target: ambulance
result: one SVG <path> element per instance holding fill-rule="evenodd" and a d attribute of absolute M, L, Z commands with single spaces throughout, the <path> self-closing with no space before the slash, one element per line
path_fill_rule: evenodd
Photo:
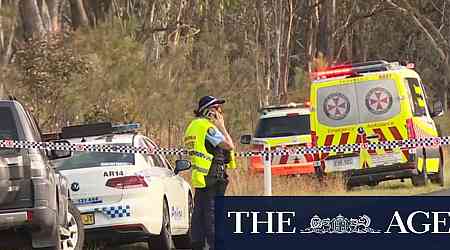
<path fill-rule="evenodd" d="M 241 138 L 241 143 L 247 136 L 247 141 L 252 144 L 252 151 L 257 152 L 264 151 L 265 146 L 273 150 L 284 150 L 295 149 L 300 147 L 311 146 L 310 121 L 310 112 L 309 101 L 302 103 L 292 103 L 280 105 L 267 106 L 259 110 L 260 117 L 253 137 L 250 135 L 246 135 Z M 284 155 L 273 155 L 271 158 L 271 173 L 274 175 L 289 175 L 314 174 L 315 170 L 313 165 L 314 156 L 310 154 L 305 155 L 301 154 L 286 154 Z M 249 161 L 249 170 L 251 174 L 264 173 L 264 163 L 261 156 L 252 156 Z"/>
<path fill-rule="evenodd" d="M 312 144 L 316 146 L 324 146 L 389 141 L 440 136 L 433 118 L 442 115 L 443 105 L 438 101 L 430 106 L 421 78 L 413 69 L 414 64 L 401 65 L 397 62 L 377 61 L 334 66 L 312 73 L 311 98 L 311 134 Z M 398 148 L 390 150 L 386 149 L 369 150 L 363 149 L 359 151 L 342 153 L 323 153 L 316 155 L 316 164 L 324 174 L 340 172 L 346 176 L 348 187 L 363 185 L 375 185 L 383 181 L 397 179 L 411 179 L 413 186 L 424 186 L 429 181 L 443 185 L 444 181 L 444 157 L 442 148 L 438 146 L 402 150 Z"/>

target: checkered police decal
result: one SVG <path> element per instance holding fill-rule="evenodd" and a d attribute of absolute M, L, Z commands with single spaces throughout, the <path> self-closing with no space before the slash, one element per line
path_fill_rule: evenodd
<path fill-rule="evenodd" d="M 336 92 L 331 94 L 326 97 L 323 103 L 323 108 L 324 112 L 328 118 L 335 120 L 341 120 L 345 118 L 349 112 L 350 108 L 350 104 L 349 100 L 344 94 Z"/>
<path fill-rule="evenodd" d="M 390 92 L 384 88 L 380 87 L 376 87 L 376 88 L 371 89 L 367 94 L 365 98 L 365 103 L 367 108 L 370 112 L 374 114 L 379 115 L 383 114 L 389 111 L 392 106 L 393 102 L 393 98 Z"/>
<path fill-rule="evenodd" d="M 129 205 L 122 205 L 118 206 L 110 206 L 98 208 L 95 208 L 95 212 L 99 212 L 103 213 L 109 217 L 113 219 L 116 218 L 130 217 L 131 215 L 131 210 Z"/>

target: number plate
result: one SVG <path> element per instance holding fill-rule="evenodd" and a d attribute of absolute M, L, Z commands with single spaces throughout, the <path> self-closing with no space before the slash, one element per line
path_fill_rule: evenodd
<path fill-rule="evenodd" d="M 81 214 L 81 218 L 84 225 L 91 225 L 95 224 L 95 217 L 94 213 L 88 213 L 84 214 Z"/>
<path fill-rule="evenodd" d="M 326 165 L 325 172 L 329 172 L 344 171 L 358 168 L 359 163 L 358 158 L 351 157 L 348 157 L 344 158 L 339 158 L 330 160 L 326 160 Z"/>

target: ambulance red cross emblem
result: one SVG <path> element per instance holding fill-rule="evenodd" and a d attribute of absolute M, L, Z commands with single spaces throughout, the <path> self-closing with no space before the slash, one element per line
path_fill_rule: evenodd
<path fill-rule="evenodd" d="M 378 115 L 388 112 L 392 105 L 393 99 L 391 94 L 384 88 L 380 87 L 378 87 L 371 89 L 367 94 L 365 100 L 367 109 L 372 113 Z"/>
<path fill-rule="evenodd" d="M 332 93 L 325 98 L 323 107 L 324 111 L 328 118 L 335 120 L 341 120 L 345 118 L 349 112 L 350 108 L 350 103 L 348 99 L 344 94 L 340 93 Z"/>

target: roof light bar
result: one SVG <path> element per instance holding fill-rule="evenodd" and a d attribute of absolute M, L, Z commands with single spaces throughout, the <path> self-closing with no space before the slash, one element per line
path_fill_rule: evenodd
<path fill-rule="evenodd" d="M 61 133 L 61 139 L 65 139 L 83 137 L 87 137 L 101 135 L 108 134 L 112 133 L 112 124 L 109 122 L 105 122 L 101 123 L 89 124 L 64 127 L 63 126 Z"/>
<path fill-rule="evenodd" d="M 274 110 L 278 110 L 294 108 L 305 108 L 310 107 L 310 102 L 308 101 L 303 102 L 305 103 L 292 103 L 280 105 L 273 105 L 264 107 L 259 110 L 259 112 L 266 112 Z"/>
<path fill-rule="evenodd" d="M 323 79 L 340 76 L 351 75 L 353 72 L 352 68 L 350 67 L 346 68 L 344 68 L 334 69 L 322 71 L 314 72 L 311 74 L 311 78 L 316 80 L 319 79 Z"/>
<path fill-rule="evenodd" d="M 47 133 L 42 136 L 44 141 L 51 141 L 63 139 L 78 138 L 82 138 L 86 137 L 107 135 L 114 134 L 132 133 L 141 127 L 139 123 L 121 124 L 113 125 L 109 122 L 104 122 L 102 123 L 88 124 L 71 126 L 63 127 L 61 132 L 57 132 Z"/>
<path fill-rule="evenodd" d="M 112 128 L 112 132 L 116 134 L 121 133 L 129 133 L 134 132 L 141 127 L 139 123 L 131 123 L 129 124 L 123 124 L 113 125 Z"/>
<path fill-rule="evenodd" d="M 372 61 L 361 63 L 348 64 L 340 65 L 333 66 L 322 69 L 316 72 L 312 72 L 311 75 L 312 80 L 317 80 L 331 78 L 341 76 L 348 76 L 357 75 L 365 73 L 385 71 L 399 68 L 400 64 L 397 62 L 389 62 L 381 60 L 376 61 Z"/>

